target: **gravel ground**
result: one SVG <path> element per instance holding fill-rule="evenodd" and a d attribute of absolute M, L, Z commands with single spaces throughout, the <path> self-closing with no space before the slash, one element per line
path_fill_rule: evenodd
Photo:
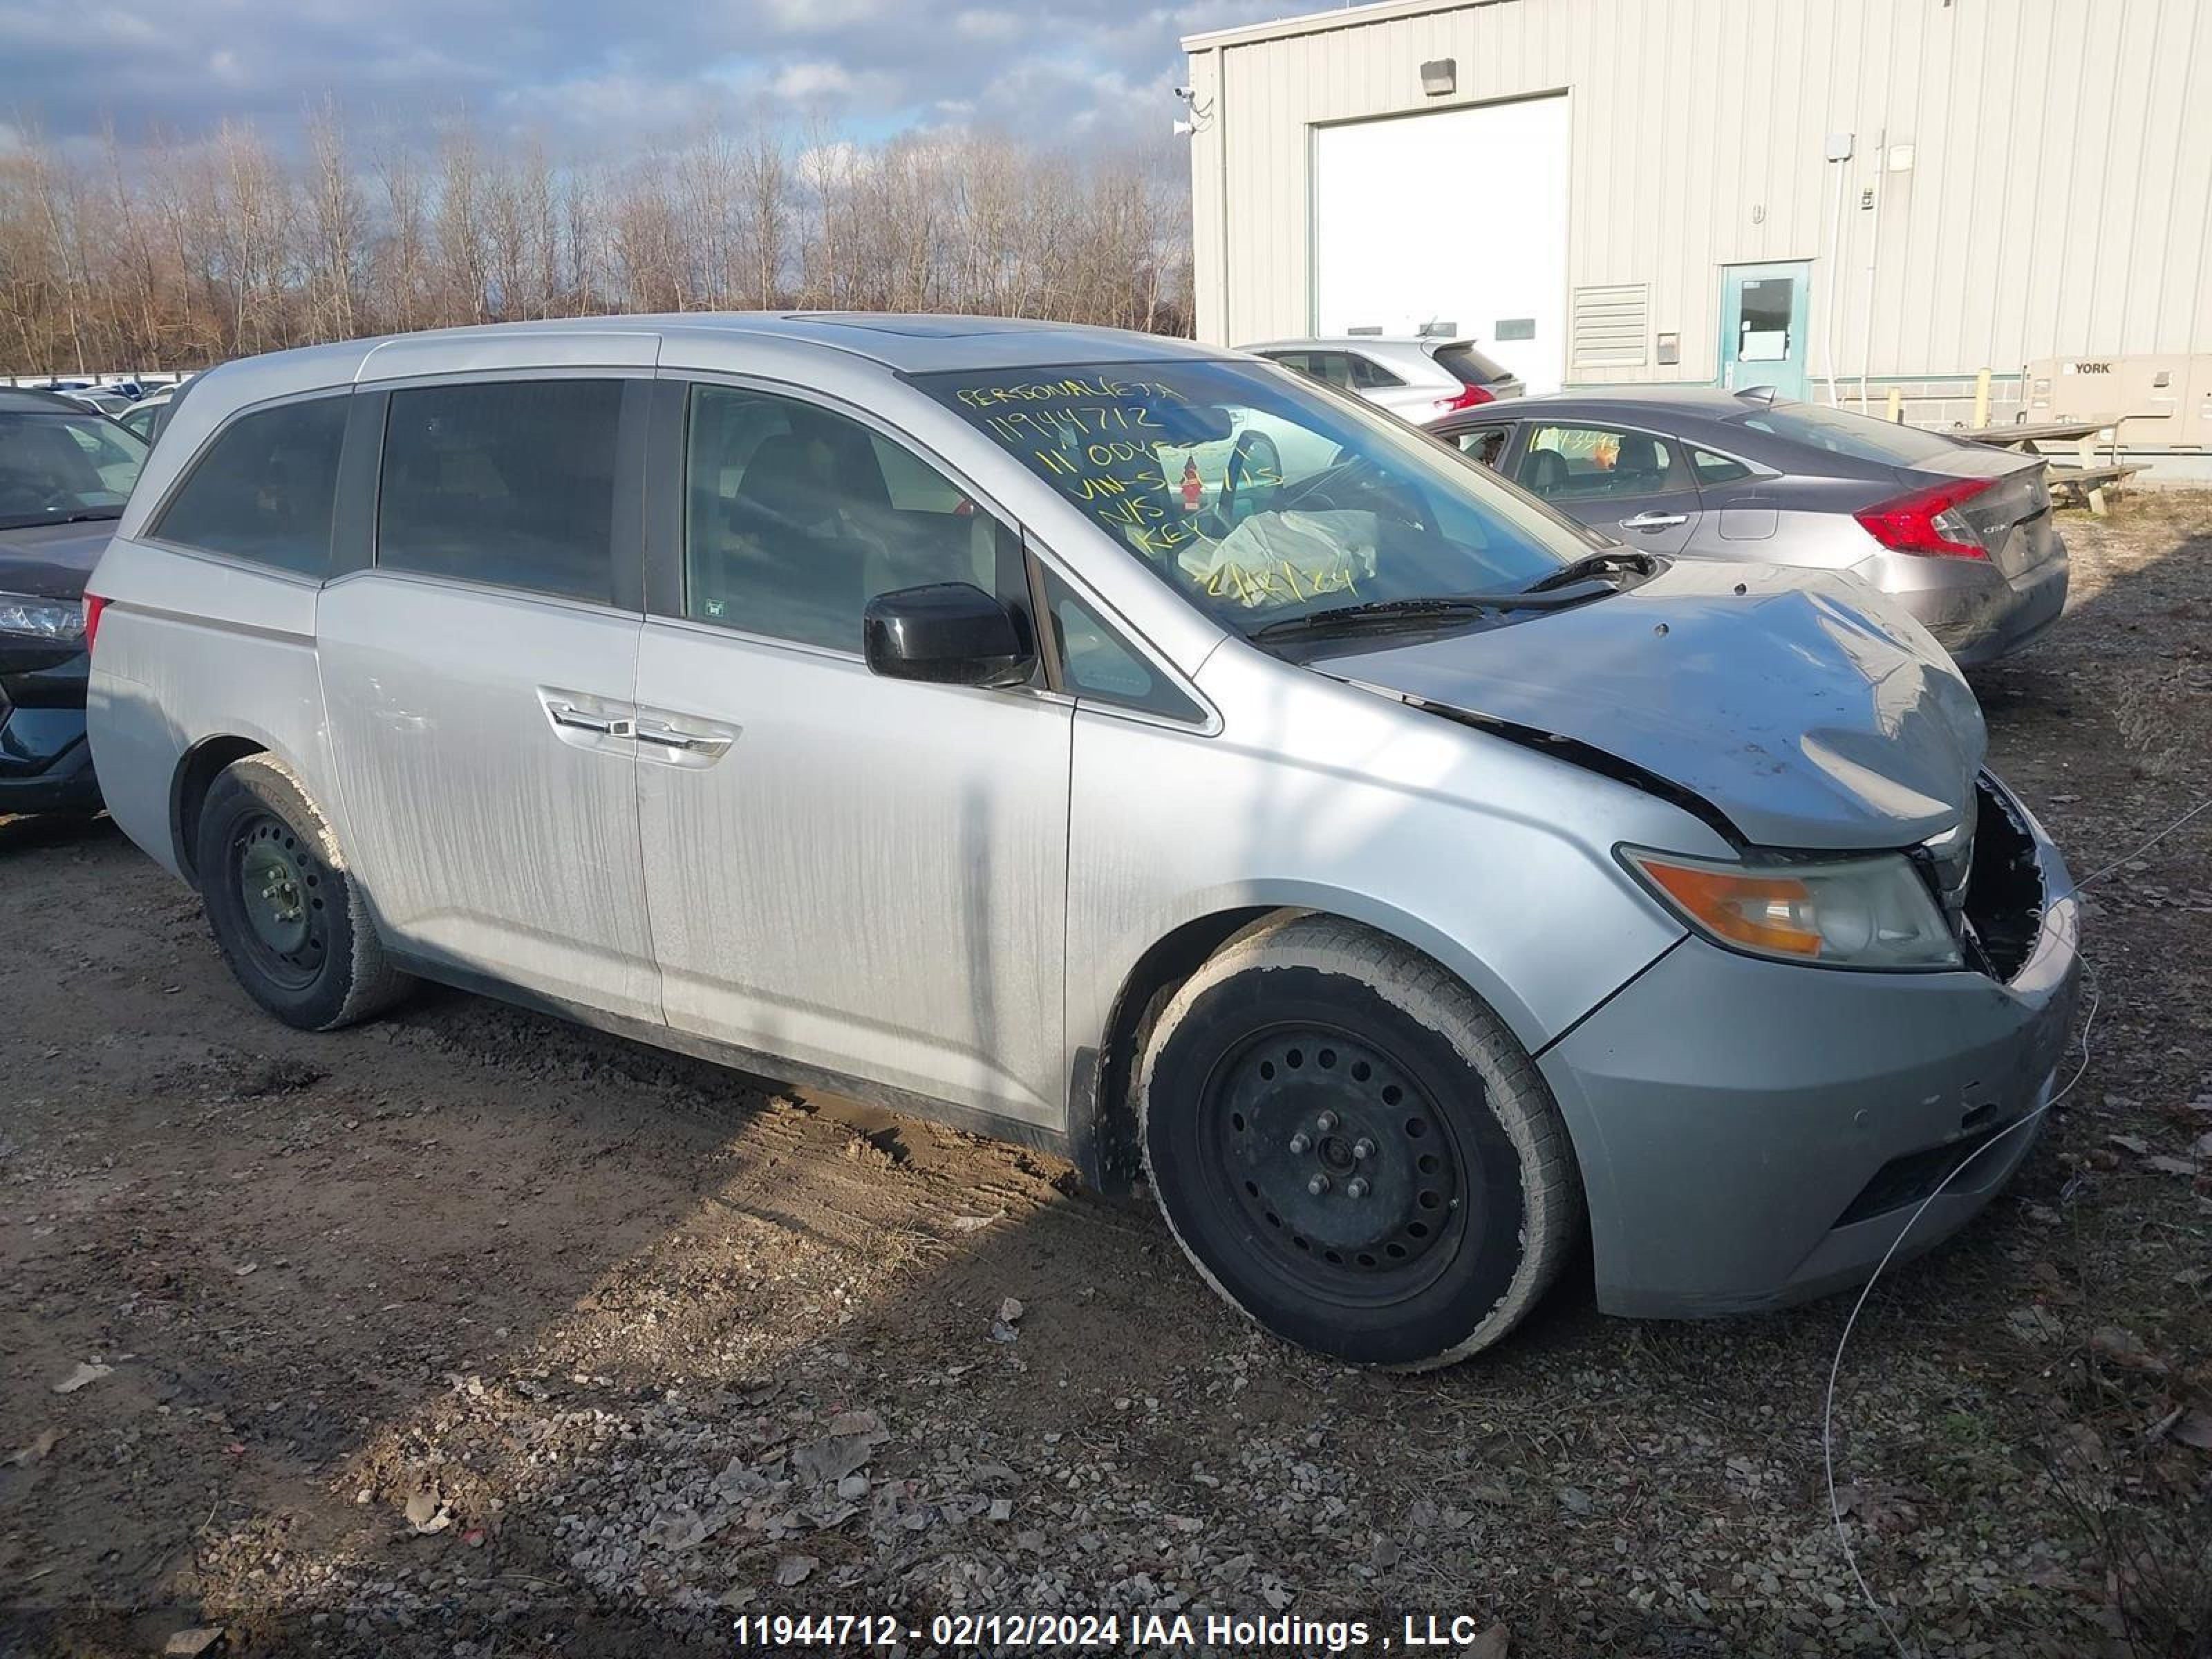
<path fill-rule="evenodd" d="M 1623 1322 L 1595 1314 L 1584 1271 L 1498 1352 L 1439 1376 L 1370 1376 L 1282 1348 L 1237 1322 L 1200 1285 L 1144 1201 L 1101 1201 L 1048 1159 L 678 1060 L 480 1000 L 433 990 L 377 1025 L 314 1038 L 260 1018 L 220 968 L 195 902 L 112 830 L 0 822 L 0 1652 L 46 1653 L 645 1654 L 727 1651 L 738 1613 L 896 1612 L 908 1623 L 973 1610 L 1163 1613 L 1471 1620 L 1453 1647 L 1483 1655 L 1877 1654 L 1893 1649 L 1838 1546 L 1821 1474 L 1822 1397 L 1850 1301 L 1702 1325 Z M 2212 1653 L 2212 813 L 2098 884 L 2084 925 L 2100 998 L 2084 1074 L 2013 1187 L 1961 1240 L 1878 1286 L 1843 1362 L 1835 1429 L 1842 1496 L 1864 1578 L 1906 1653 L 1949 1656 Z M 2140 494 L 2102 522 L 2069 514 L 2075 612 L 2025 658 L 1979 677 L 1997 760 L 2085 872 L 2120 856 L 2212 789 L 2212 496 Z"/>

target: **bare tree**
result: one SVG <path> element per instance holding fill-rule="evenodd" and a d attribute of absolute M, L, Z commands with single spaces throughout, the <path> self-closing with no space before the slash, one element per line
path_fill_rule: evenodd
<path fill-rule="evenodd" d="M 465 112 L 447 131 L 440 149 L 439 191 L 432 220 L 442 276 L 436 320 L 447 325 L 491 320 L 486 210 L 486 179 L 471 125 Z"/>
<path fill-rule="evenodd" d="M 392 146 L 380 161 L 378 171 L 385 198 L 386 242 L 381 279 L 382 325 L 409 331 L 427 325 L 426 292 L 428 281 L 429 250 L 426 218 L 426 190 L 417 156 L 403 146 Z"/>
<path fill-rule="evenodd" d="M 789 192 L 789 176 L 782 139 L 765 119 L 757 119 L 741 164 L 739 184 L 744 210 L 745 261 L 750 278 L 750 301 L 763 310 L 778 305 L 784 292 L 787 246 L 791 233 L 793 212 Z"/>
<path fill-rule="evenodd" d="M 309 157 L 307 196 L 308 204 L 310 325 L 314 338 L 349 339 L 361 331 L 358 320 L 365 208 L 347 149 L 344 131 L 335 102 L 326 96 L 310 115 L 308 124 Z"/>
<path fill-rule="evenodd" d="M 228 122 L 198 137 L 156 132 L 135 149 L 110 130 L 89 161 L 52 149 L 34 133 L 0 158 L 0 349 L 17 372 L 198 366 L 223 357 L 311 341 L 477 320 L 719 307 L 938 309 L 1027 314 L 1185 332 L 1191 313 L 1186 187 L 1181 155 L 1123 145 L 1064 155 L 1024 149 L 993 132 L 934 131 L 857 144 L 817 118 L 793 131 L 757 117 L 741 134 L 714 124 L 629 159 L 557 157 L 534 137 L 485 138 L 463 112 L 428 142 L 415 128 L 386 127 L 364 166 L 338 105 L 327 97 L 309 107 L 300 155 L 288 161 L 247 125 Z"/>

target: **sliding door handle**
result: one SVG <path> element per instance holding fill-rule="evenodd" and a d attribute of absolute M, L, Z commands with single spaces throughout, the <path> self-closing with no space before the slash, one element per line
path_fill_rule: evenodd
<path fill-rule="evenodd" d="M 550 715 L 557 725 L 616 738 L 627 738 L 635 735 L 635 721 L 629 716 L 605 714 L 586 710 L 569 703 L 556 702 L 546 704 Z"/>
<path fill-rule="evenodd" d="M 687 732 L 656 722 L 641 720 L 635 725 L 635 736 L 638 741 L 675 751 L 709 756 L 718 755 L 729 747 L 730 738 L 718 735 Z"/>

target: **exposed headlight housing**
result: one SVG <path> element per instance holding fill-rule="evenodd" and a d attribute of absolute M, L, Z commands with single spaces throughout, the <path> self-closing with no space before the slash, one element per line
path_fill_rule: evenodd
<path fill-rule="evenodd" d="M 83 639 L 85 630 L 84 613 L 82 603 L 0 593 L 0 635 L 68 643 Z"/>
<path fill-rule="evenodd" d="M 1871 969 L 1954 969 L 1964 965 L 1960 947 L 1928 886 L 1905 854 L 1886 854 L 1842 858 L 1729 862 L 1623 845 L 1619 855 L 1653 893 L 1698 932 L 1727 948 L 1769 958 L 1832 967 Z"/>

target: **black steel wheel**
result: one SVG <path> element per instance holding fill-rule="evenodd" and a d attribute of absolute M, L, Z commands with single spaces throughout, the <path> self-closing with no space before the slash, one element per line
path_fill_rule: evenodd
<path fill-rule="evenodd" d="M 1352 1361 L 1415 1370 L 1460 1359 L 1497 1340 L 1528 1310 L 1555 1277 L 1580 1229 L 1580 1195 L 1564 1127 L 1533 1062 L 1486 1006 L 1434 963 L 1376 933 L 1332 918 L 1299 917 L 1240 937 L 1185 983 L 1155 1023 L 1141 1063 L 1138 1098 L 1146 1173 L 1179 1243 L 1212 1285 L 1254 1319 L 1283 1338 Z"/>
<path fill-rule="evenodd" d="M 327 823 L 291 770 L 268 755 L 256 755 L 232 763 L 210 785 L 194 827 L 195 872 L 213 931 L 234 976 L 258 1002 L 287 1023 L 309 1030 L 330 1030 L 368 1017 L 402 995 L 411 981 L 386 959 L 362 894 L 354 884 Z"/>
<path fill-rule="evenodd" d="M 1217 1193 L 1287 1243 L 1293 1255 L 1273 1259 L 1274 1267 L 1289 1269 L 1295 1288 L 1324 1300 L 1352 1306 L 1387 1304 L 1427 1285 L 1446 1269 L 1469 1221 L 1468 1150 L 1461 1146 L 1449 1118 L 1426 1097 L 1411 1069 L 1381 1046 L 1339 1027 L 1292 1024 L 1263 1031 L 1223 1055 L 1196 1103 Z"/>
<path fill-rule="evenodd" d="M 273 981 L 302 990 L 311 985 L 326 961 L 330 930 L 325 921 L 328 902 L 324 891 L 331 875 L 301 834 L 267 811 L 242 815 L 232 831 L 230 854 L 222 878 L 234 884 L 236 899 L 248 927 L 244 942 L 258 968 Z"/>

